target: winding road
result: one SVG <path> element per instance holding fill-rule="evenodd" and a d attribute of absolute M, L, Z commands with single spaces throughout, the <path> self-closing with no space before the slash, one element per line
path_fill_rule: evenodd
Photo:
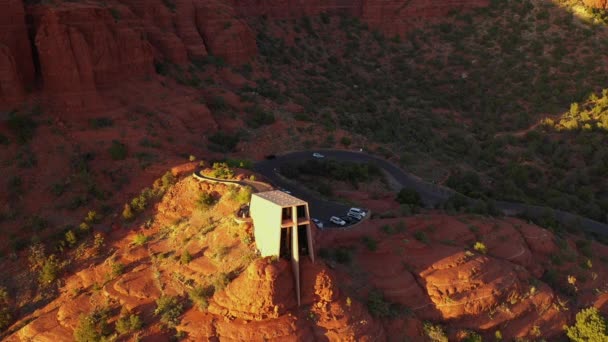
<path fill-rule="evenodd" d="M 319 152 L 327 158 L 336 160 L 363 163 L 371 163 L 381 168 L 397 181 L 402 188 L 412 189 L 418 192 L 425 206 L 431 208 L 446 201 L 457 192 L 449 188 L 429 183 L 416 176 L 405 171 L 387 160 L 362 152 L 339 150 L 315 150 L 294 152 L 278 155 L 274 159 L 259 161 L 254 166 L 254 170 L 265 177 L 276 187 L 287 189 L 295 196 L 308 202 L 312 217 L 319 218 L 327 225 L 330 216 L 334 215 L 339 216 L 345 215 L 348 210 L 349 206 L 344 204 L 324 200 L 300 185 L 285 179 L 277 172 L 282 165 L 292 162 L 313 159 L 312 153 Z M 495 207 L 507 216 L 514 216 L 526 213 L 528 215 L 535 217 L 541 217 L 549 213 L 553 214 L 557 221 L 565 225 L 574 223 L 587 232 L 603 235 L 608 235 L 608 225 L 603 223 L 586 218 L 567 212 L 546 207 L 503 201 L 495 201 Z M 473 203 L 478 200 L 468 198 L 469 202 Z"/>

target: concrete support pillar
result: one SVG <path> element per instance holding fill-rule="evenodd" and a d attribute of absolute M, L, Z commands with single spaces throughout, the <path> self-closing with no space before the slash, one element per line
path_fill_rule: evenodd
<path fill-rule="evenodd" d="M 292 206 L 293 225 L 291 229 L 292 231 L 292 264 L 294 276 L 297 297 L 298 307 L 301 303 L 300 290 L 299 261 L 299 254 L 298 229 L 297 210 L 297 206 Z"/>

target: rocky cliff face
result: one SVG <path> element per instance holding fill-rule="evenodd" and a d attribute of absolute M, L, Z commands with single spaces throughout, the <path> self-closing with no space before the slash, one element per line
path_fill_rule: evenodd
<path fill-rule="evenodd" d="M 0 21 L 2 29 L 0 31 L 0 106 L 5 105 L 11 105 L 20 102 L 25 94 L 26 87 L 31 87 L 34 80 L 34 68 L 32 60 L 31 50 L 25 22 L 25 11 L 21 0 L 2 0 L 0 3 Z"/>
<path fill-rule="evenodd" d="M 390 36 L 403 34 L 420 23 L 442 17 L 452 10 L 486 5 L 488 0 L 450 0 L 439 3 L 419 0 L 411 1 L 394 0 L 390 1 L 368 0 L 347 1 L 343 0 L 251 0 L 226 2 L 216 1 L 179 0 L 167 3 L 160 0 L 118 0 L 105 2 L 43 4 L 24 6 L 22 0 L 1 0 L 0 20 L 6 28 L 0 32 L 0 107 L 5 108 L 23 101 L 26 88 L 34 88 L 35 71 L 33 55 L 37 57 L 38 70 L 43 92 L 62 108 L 83 108 L 99 102 L 98 88 L 114 87 L 127 80 L 140 78 L 154 72 L 154 61 L 166 60 L 179 65 L 186 65 L 191 58 L 200 58 L 210 54 L 221 57 L 230 65 L 241 65 L 251 61 L 257 54 L 256 36 L 245 20 L 262 16 L 279 19 L 290 19 L 326 13 L 357 16 L 372 27 Z M 29 38 L 26 17 L 30 19 Z"/>
<path fill-rule="evenodd" d="M 584 4 L 588 6 L 593 8 L 604 9 L 608 8 L 608 1 L 606 0 L 583 0 Z"/>

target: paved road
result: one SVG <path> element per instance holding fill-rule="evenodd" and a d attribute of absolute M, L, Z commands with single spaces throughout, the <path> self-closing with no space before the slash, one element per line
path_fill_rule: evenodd
<path fill-rule="evenodd" d="M 429 183 L 413 175 L 406 172 L 391 162 L 369 154 L 361 152 L 338 150 L 318 150 L 314 151 L 307 151 L 295 152 L 279 155 L 274 159 L 257 162 L 254 167 L 255 171 L 263 175 L 278 187 L 288 189 L 294 195 L 307 201 L 310 206 L 311 216 L 327 222 L 331 215 L 344 215 L 350 206 L 321 199 L 306 189 L 287 181 L 276 172 L 284 163 L 295 162 L 314 158 L 312 152 L 320 152 L 327 158 L 338 160 L 365 163 L 372 163 L 388 172 L 402 187 L 416 190 L 420 195 L 422 200 L 426 207 L 433 207 L 447 200 L 457 192 L 448 188 Z M 545 207 L 505 201 L 496 201 L 495 205 L 504 215 L 513 216 L 525 213 L 535 217 L 541 217 L 549 212 L 553 214 L 558 221 L 563 224 L 571 224 L 575 222 L 580 227 L 589 232 L 608 236 L 608 225 L 603 223 L 586 218 L 570 213 Z M 477 200 L 469 198 L 471 204 Z"/>
<path fill-rule="evenodd" d="M 334 202 L 323 200 L 308 190 L 291 182 L 286 181 L 276 170 L 286 163 L 314 159 L 312 155 L 313 151 L 304 151 L 302 152 L 294 152 L 283 155 L 277 156 L 276 159 L 260 161 L 254 165 L 255 171 L 263 175 L 272 182 L 275 186 L 289 190 L 295 196 L 307 201 L 309 204 L 312 217 L 318 218 L 327 223 L 329 219 L 332 215 L 342 216 L 346 214 L 350 206 Z M 327 159 L 331 159 L 363 163 L 372 163 L 388 172 L 392 177 L 400 183 L 401 187 L 405 187 L 414 189 L 419 192 L 423 201 L 427 207 L 431 207 L 448 199 L 453 193 L 448 189 L 441 189 L 431 184 L 425 182 L 405 172 L 393 164 L 385 160 L 365 153 L 357 152 L 333 150 L 319 150 Z"/>

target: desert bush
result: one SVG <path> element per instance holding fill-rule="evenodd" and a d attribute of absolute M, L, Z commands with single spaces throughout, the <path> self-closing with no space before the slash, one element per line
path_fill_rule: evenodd
<path fill-rule="evenodd" d="M 105 117 L 98 117 L 89 120 L 89 125 L 90 123 L 91 128 L 96 129 L 108 127 L 112 127 L 114 123 L 112 119 Z"/>
<path fill-rule="evenodd" d="M 132 240 L 133 245 L 137 246 L 141 246 L 145 244 L 148 240 L 148 237 L 142 233 L 137 233 L 133 238 L 133 242 Z"/>
<path fill-rule="evenodd" d="M 8 327 L 12 320 L 12 314 L 9 305 L 9 295 L 5 287 L 0 287 L 0 331 L 3 331 L 7 327 Z"/>
<path fill-rule="evenodd" d="M 257 106 L 246 109 L 249 114 L 249 118 L 246 121 L 247 125 L 255 129 L 264 126 L 273 124 L 276 120 L 274 114 L 269 112 L 258 106 Z"/>
<path fill-rule="evenodd" d="M 217 201 L 214 196 L 210 193 L 205 191 L 200 194 L 197 203 L 198 208 L 202 210 L 207 210 L 215 205 Z"/>
<path fill-rule="evenodd" d="M 65 240 L 69 247 L 73 247 L 77 242 L 77 237 L 75 233 L 71 230 L 68 230 L 65 234 Z"/>
<path fill-rule="evenodd" d="M 127 146 L 119 141 L 115 140 L 113 140 L 111 145 L 108 149 L 108 153 L 109 153 L 112 160 L 122 160 L 126 159 L 128 152 Z"/>
<path fill-rule="evenodd" d="M 206 310 L 209 304 L 209 298 L 213 296 L 215 290 L 214 286 L 197 286 L 188 292 L 190 299 L 199 310 L 204 311 Z"/>
<path fill-rule="evenodd" d="M 371 237 L 367 236 L 362 237 L 362 241 L 369 251 L 376 251 L 377 249 L 377 241 Z"/>
<path fill-rule="evenodd" d="M 183 308 L 177 297 L 167 296 L 162 296 L 155 301 L 157 306 L 153 313 L 157 316 L 160 316 L 160 321 L 170 327 L 175 327 L 179 322 L 179 316 L 182 314 Z"/>
<path fill-rule="evenodd" d="M 422 242 L 427 244 L 429 243 L 429 239 L 427 235 L 424 231 L 418 230 L 420 231 L 416 231 L 414 234 L 415 239 Z"/>
<path fill-rule="evenodd" d="M 130 221 L 134 219 L 135 217 L 135 215 L 130 205 L 131 204 L 125 203 L 124 206 L 122 213 L 122 216 L 125 221 Z"/>
<path fill-rule="evenodd" d="M 107 322 L 109 313 L 108 308 L 97 308 L 87 315 L 81 315 L 78 324 L 75 329 L 73 335 L 76 342 L 92 342 L 105 341 L 111 333 L 110 327 Z"/>
<path fill-rule="evenodd" d="M 478 242 L 480 241 L 476 242 L 475 243 L 473 247 L 476 251 L 482 254 L 486 254 L 487 252 L 487 248 L 483 242 Z"/>
<path fill-rule="evenodd" d="M 430 341 L 435 342 L 448 342 L 448 338 L 442 326 L 440 325 L 435 325 L 429 322 L 425 322 L 423 326 L 425 333 L 430 340 Z"/>
<path fill-rule="evenodd" d="M 116 322 L 115 328 L 117 333 L 120 335 L 123 335 L 139 331 L 143 327 L 143 323 L 139 315 L 135 314 L 128 314 L 130 315 L 121 316 Z"/>
<path fill-rule="evenodd" d="M 233 179 L 234 177 L 234 172 L 227 163 L 223 163 L 217 162 L 212 164 L 212 170 L 212 174 L 211 172 L 212 177 L 222 179 Z"/>
<path fill-rule="evenodd" d="M 7 123 L 8 127 L 16 137 L 17 142 L 20 144 L 24 144 L 30 141 L 34 136 L 37 125 L 35 121 L 31 117 L 31 115 L 25 114 L 20 114 L 16 112 L 11 112 L 9 116 Z"/>
<path fill-rule="evenodd" d="M 224 290 L 226 286 L 230 283 L 230 278 L 229 278 L 227 273 L 221 272 L 214 277 L 213 281 L 213 285 L 215 292 L 218 292 Z"/>
<path fill-rule="evenodd" d="M 421 206 L 422 206 L 422 203 L 421 198 L 418 192 L 412 189 L 410 189 L 402 188 L 397 195 L 396 200 L 401 204 L 405 204 L 416 207 Z"/>
<path fill-rule="evenodd" d="M 184 250 L 181 255 L 180 258 L 180 262 L 185 265 L 189 264 L 192 260 L 192 255 L 187 251 L 189 250 Z"/>
<path fill-rule="evenodd" d="M 112 276 L 116 277 L 124 273 L 125 267 L 125 265 L 121 263 L 117 262 L 111 264 L 111 272 Z"/>
<path fill-rule="evenodd" d="M 51 284 L 56 280 L 61 269 L 61 263 L 55 255 L 51 255 L 45 259 L 40 270 L 39 275 L 39 282 L 42 286 L 46 286 Z"/>
<path fill-rule="evenodd" d="M 374 289 L 369 292 L 367 302 L 367 306 L 368 310 L 372 316 L 379 318 L 394 318 L 407 311 L 399 305 L 397 304 L 386 301 L 382 292 L 378 289 Z"/>
<path fill-rule="evenodd" d="M 576 342 L 591 341 L 608 341 L 608 328 L 606 320 L 595 307 L 591 307 L 581 310 L 576 316 L 576 321 L 574 325 L 565 327 L 566 333 L 569 339 Z"/>

